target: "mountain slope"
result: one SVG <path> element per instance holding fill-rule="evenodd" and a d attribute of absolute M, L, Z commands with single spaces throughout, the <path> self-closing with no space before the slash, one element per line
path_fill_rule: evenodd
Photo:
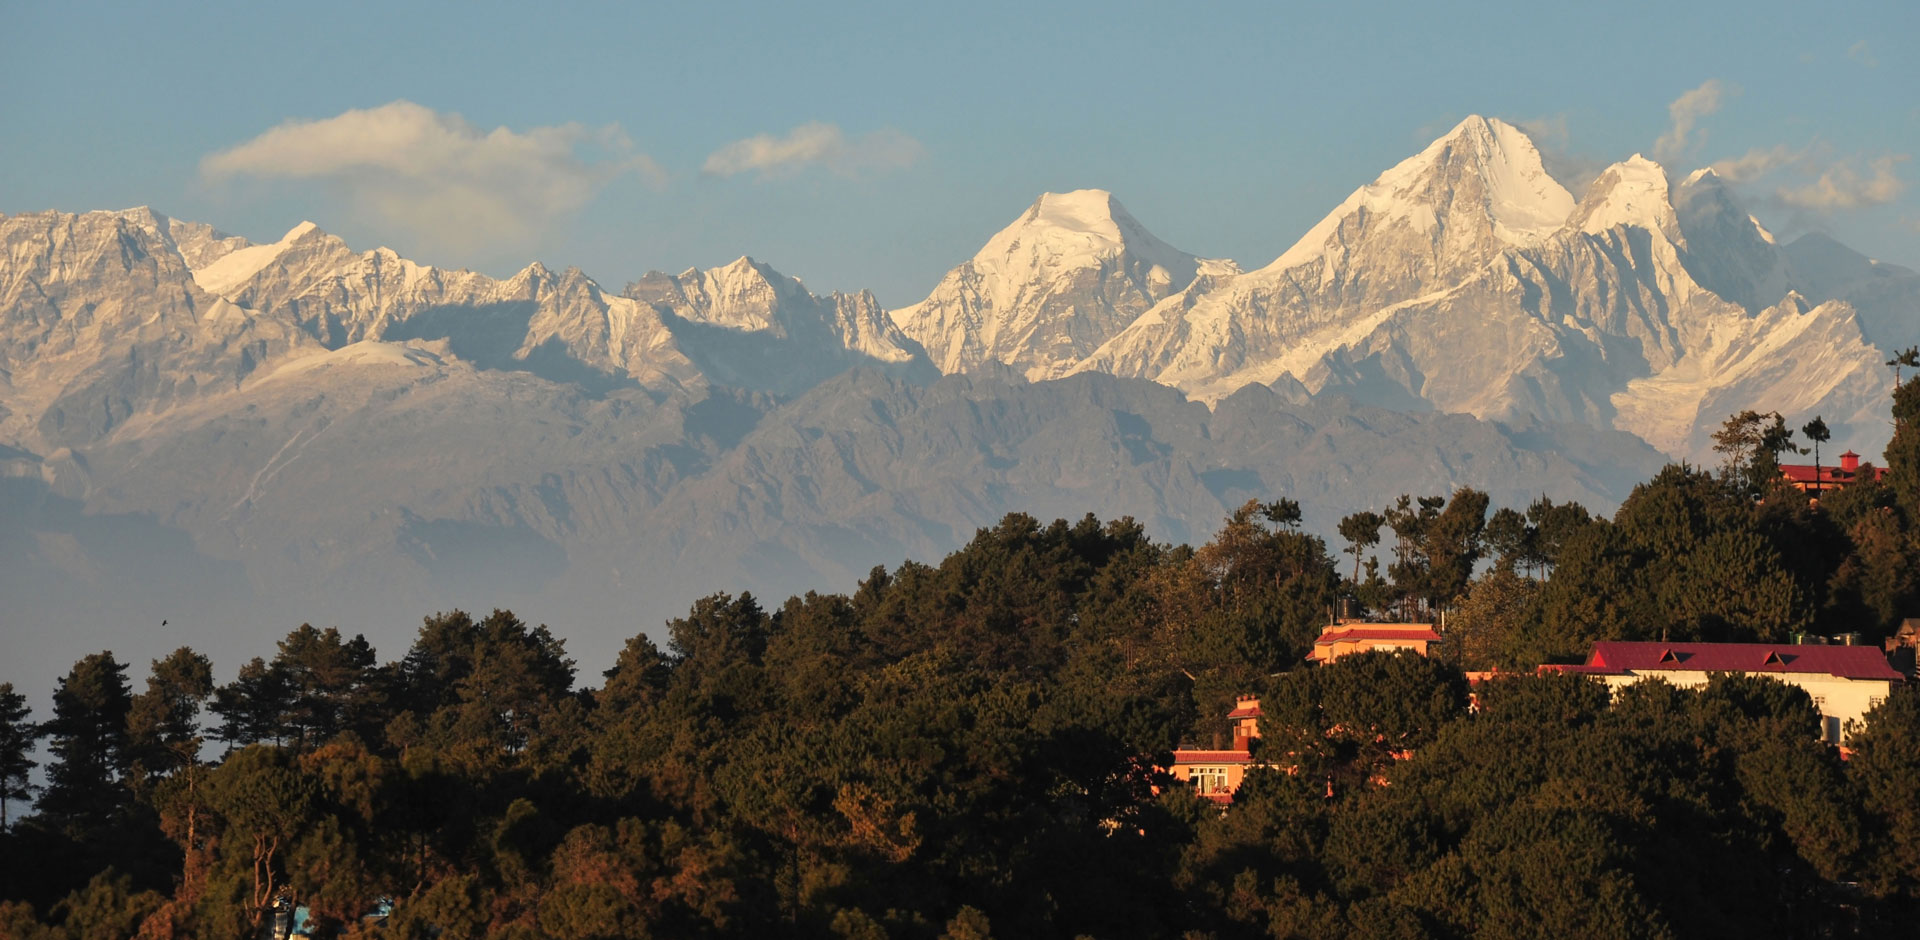
<path fill-rule="evenodd" d="M 1900 295 L 1905 285 L 1893 271 L 1871 279 L 1841 259 L 1821 268 L 1822 294 L 1798 294 L 1792 260 L 1710 170 L 1671 187 L 1663 167 L 1638 156 L 1607 169 L 1577 203 L 1546 174 L 1536 148 L 1510 124 L 1475 117 L 1357 191 L 1270 265 L 1239 276 L 1194 285 L 1158 303 L 1074 368 L 1171 383 L 1201 400 L 1218 401 L 1240 387 L 1294 377 L 1313 390 L 1338 389 L 1363 401 L 1403 409 L 1431 408 L 1499 419 L 1528 415 L 1630 431 L 1679 458 L 1710 459 L 1710 434 L 1730 412 L 1779 409 L 1796 423 L 1821 413 L 1860 450 L 1876 449 L 1885 442 L 1880 361 L 1849 297 Z M 1894 315 L 1878 335 L 1907 335 Z"/>
<path fill-rule="evenodd" d="M 1159 300 L 1202 279 L 1238 273 L 1230 262 L 1205 261 L 1171 247 L 1151 234 L 1105 190 L 1082 190 L 1064 194 L 1045 193 L 1016 221 L 992 237 L 973 258 L 950 271 L 923 302 L 891 313 L 904 332 L 922 345 L 943 373 L 969 372 L 989 363 L 1005 363 L 1035 380 L 1061 375 Z"/>
<path fill-rule="evenodd" d="M 32 594 L 33 621 L 8 621 L 60 636 L 72 655 L 112 642 L 124 656 L 163 655 L 113 627 L 152 613 L 216 632 L 277 631 L 304 620 L 363 630 L 380 646 L 403 645 L 422 610 L 503 605 L 563 627 L 576 654 L 613 652 L 620 639 L 678 613 L 707 591 L 750 589 L 767 597 L 816 588 L 845 590 L 873 565 L 941 555 L 1012 510 L 1041 516 L 1134 515 L 1159 539 L 1203 540 L 1245 500 L 1291 494 L 1307 507 L 1309 526 L 1329 534 L 1340 513 L 1463 484 L 1486 488 L 1502 503 L 1525 503 L 1542 492 L 1608 509 L 1661 458 L 1630 436 L 1529 422 L 1505 426 L 1462 415 L 1392 413 L 1333 396 L 1306 400 L 1252 387 L 1210 409 L 1158 384 L 1091 374 L 1032 384 L 1013 378 L 954 375 L 927 386 L 871 369 L 850 370 L 789 401 L 744 396 L 659 400 L 633 388 L 598 395 L 527 372 L 475 368 L 445 343 L 365 341 L 263 370 L 237 390 L 129 421 L 110 438 L 59 456 L 13 451 L 0 464 L 0 516 L 10 521 L 0 554 L 20 562 L 0 570 L 0 592 Z M 130 563 L 116 553 L 118 544 L 167 546 L 167 567 Z"/>
<path fill-rule="evenodd" d="M 868 290 L 852 296 L 836 292 L 822 298 L 808 292 L 800 282 L 744 256 L 729 265 L 702 271 L 693 268 L 677 276 L 652 272 L 626 287 L 622 295 L 667 318 L 684 351 L 707 377 L 722 384 L 792 395 L 856 366 L 870 365 L 929 381 L 939 376 L 918 345 L 899 331 Z"/>

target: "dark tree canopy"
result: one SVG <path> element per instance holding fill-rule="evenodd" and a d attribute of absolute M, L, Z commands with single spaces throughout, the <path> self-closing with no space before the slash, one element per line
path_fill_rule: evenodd
<path fill-rule="evenodd" d="M 1850 761 L 1819 738 L 1813 700 L 1772 679 L 1720 677 L 1695 690 L 1646 681 L 1617 692 L 1581 675 L 1533 674 L 1539 663 L 1582 659 L 1597 639 L 1785 640 L 1798 631 L 1859 632 L 1871 643 L 1920 607 L 1920 549 L 1911 494 L 1920 376 L 1901 386 L 1891 478 L 1824 494 L 1817 505 L 1752 469 L 1785 442 L 1769 414 L 1733 422 L 1741 467 L 1721 474 L 1673 465 L 1641 485 L 1609 519 L 1549 498 L 1502 508 L 1476 490 L 1404 498 L 1340 521 L 1346 565 L 1285 495 L 1245 502 L 1199 546 L 1155 544 L 1136 520 L 1004 518 L 940 561 L 875 567 L 846 594 L 811 592 L 780 601 L 723 591 L 624 643 L 614 661 L 577 666 L 557 632 L 505 610 L 427 616 L 394 660 L 340 628 L 301 625 L 218 679 L 208 657 L 185 647 L 153 663 L 139 695 L 110 653 L 84 658 L 60 684 L 50 722 L 35 727 L 21 698 L 0 684 L 0 799 L 25 800 L 34 737 L 49 735 L 48 791 L 0 832 L 0 937 L 257 936 L 275 894 L 295 896 L 318 936 L 474 938 L 750 937 L 1067 937 L 1894 936 L 1920 914 L 1917 693 L 1903 686 L 1846 731 Z M 1228 711 L 1249 694 L 1261 700 L 1255 767 L 1225 813 L 1164 773 L 1174 748 L 1225 746 Z M 1322 628 L 1353 605 L 1442 627 L 1433 657 L 1374 651 L 1315 666 L 1304 659 Z M 394 901 L 384 928 L 361 923 L 378 898 Z"/>

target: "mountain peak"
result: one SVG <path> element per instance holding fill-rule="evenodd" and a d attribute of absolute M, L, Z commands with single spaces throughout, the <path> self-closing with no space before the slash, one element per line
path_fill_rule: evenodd
<path fill-rule="evenodd" d="M 118 211 L 112 214 L 146 227 L 164 227 L 168 221 L 167 217 L 145 205 L 141 205 Z"/>
<path fill-rule="evenodd" d="M 1789 292 L 1788 261 L 1772 236 L 1740 202 L 1730 186 L 1715 172 L 1708 168 L 1695 171 L 1670 193 L 1670 202 L 1688 248 L 1683 262 L 1698 284 L 1754 313 L 1777 303 Z"/>
<path fill-rule="evenodd" d="M 1435 141 L 1435 145 L 1452 142 L 1477 141 L 1490 145 L 1499 134 L 1501 128 L 1512 129 L 1512 126 L 1496 119 L 1490 119 L 1478 114 L 1470 114 L 1459 122 L 1450 130 Z"/>
<path fill-rule="evenodd" d="M 1020 222 L 1079 231 L 1110 232 L 1114 230 L 1115 216 L 1126 217 L 1126 213 L 1108 191 L 1097 189 L 1084 189 L 1063 193 L 1042 193 L 1034 202 Z"/>
<path fill-rule="evenodd" d="M 210 263 L 193 270 L 193 279 L 202 289 L 214 294 L 225 296 L 241 286 L 295 245 L 311 238 L 331 238 L 312 221 L 303 221 L 290 229 L 276 242 L 242 248 L 227 253 Z"/>
<path fill-rule="evenodd" d="M 1136 220 L 1110 192 L 1098 189 L 1084 189 L 1063 193 L 1042 193 L 1016 221 L 994 235 L 971 260 L 976 270 L 1024 282 L 1072 269 L 1093 268 L 1124 254 L 1161 269 L 1175 289 L 1191 281 L 1197 270 L 1197 258 L 1161 241 Z"/>
<path fill-rule="evenodd" d="M 1576 206 L 1572 195 L 1547 173 L 1537 147 L 1525 133 L 1503 121 L 1472 115 L 1416 154 L 1395 165 L 1353 193 L 1267 268 L 1276 271 L 1307 263 L 1331 251 L 1342 253 L 1359 239 L 1402 227 L 1443 252 L 1473 261 L 1492 247 L 1534 244 L 1559 229 Z"/>
<path fill-rule="evenodd" d="M 1601 234 L 1617 226 L 1637 227 L 1666 232 L 1671 236 L 1677 236 L 1677 221 L 1674 216 L 1666 170 L 1659 164 L 1637 153 L 1627 159 L 1611 166 L 1594 181 L 1575 213 L 1572 222 L 1579 230 L 1591 234 Z"/>
<path fill-rule="evenodd" d="M 994 361 L 1025 369 L 1032 378 L 1059 376 L 1159 300 L 1192 284 L 1203 262 L 1152 235 L 1106 190 L 1085 189 L 1062 193 L 1043 193 L 1013 222 L 992 236 L 972 259 L 950 271 L 923 302 L 892 312 L 893 319 L 908 336 L 921 343 L 943 372 L 972 371 Z"/>

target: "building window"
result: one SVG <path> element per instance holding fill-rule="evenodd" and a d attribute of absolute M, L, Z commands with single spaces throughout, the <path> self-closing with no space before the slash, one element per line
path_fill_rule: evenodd
<path fill-rule="evenodd" d="M 1870 710 L 1881 704 L 1885 698 L 1884 696 L 1869 696 L 1868 701 L 1868 709 Z"/>
<path fill-rule="evenodd" d="M 1225 767 L 1195 767 L 1190 778 L 1198 793 L 1205 795 L 1225 792 L 1227 788 L 1227 773 Z"/>
<path fill-rule="evenodd" d="M 1824 695 L 1813 695 L 1812 700 L 1817 710 L 1825 711 L 1826 700 Z"/>

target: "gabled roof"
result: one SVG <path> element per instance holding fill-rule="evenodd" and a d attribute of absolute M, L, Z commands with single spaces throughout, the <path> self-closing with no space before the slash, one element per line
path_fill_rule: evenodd
<path fill-rule="evenodd" d="M 1863 464 L 1858 471 L 1848 471 L 1838 466 L 1824 464 L 1820 465 L 1780 464 L 1779 468 L 1783 476 L 1794 483 L 1843 485 L 1852 483 L 1859 479 L 1882 479 L 1886 473 L 1886 469 Z"/>
<path fill-rule="evenodd" d="M 1597 641 L 1586 665 L 1559 670 L 1599 675 L 1666 671 L 1825 674 L 1844 678 L 1902 680 L 1902 675 L 1890 667 L 1881 651 L 1871 646 Z"/>
<path fill-rule="evenodd" d="M 1174 758 L 1173 763 L 1178 765 L 1197 764 L 1247 764 L 1254 763 L 1251 755 L 1248 751 L 1232 750 L 1216 750 L 1176 749 L 1173 753 Z"/>
<path fill-rule="evenodd" d="M 1440 637 L 1430 624 L 1410 624 L 1400 625 L 1373 624 L 1369 625 L 1332 629 L 1320 635 L 1315 641 L 1317 645 L 1359 640 L 1417 640 L 1440 641 Z"/>

